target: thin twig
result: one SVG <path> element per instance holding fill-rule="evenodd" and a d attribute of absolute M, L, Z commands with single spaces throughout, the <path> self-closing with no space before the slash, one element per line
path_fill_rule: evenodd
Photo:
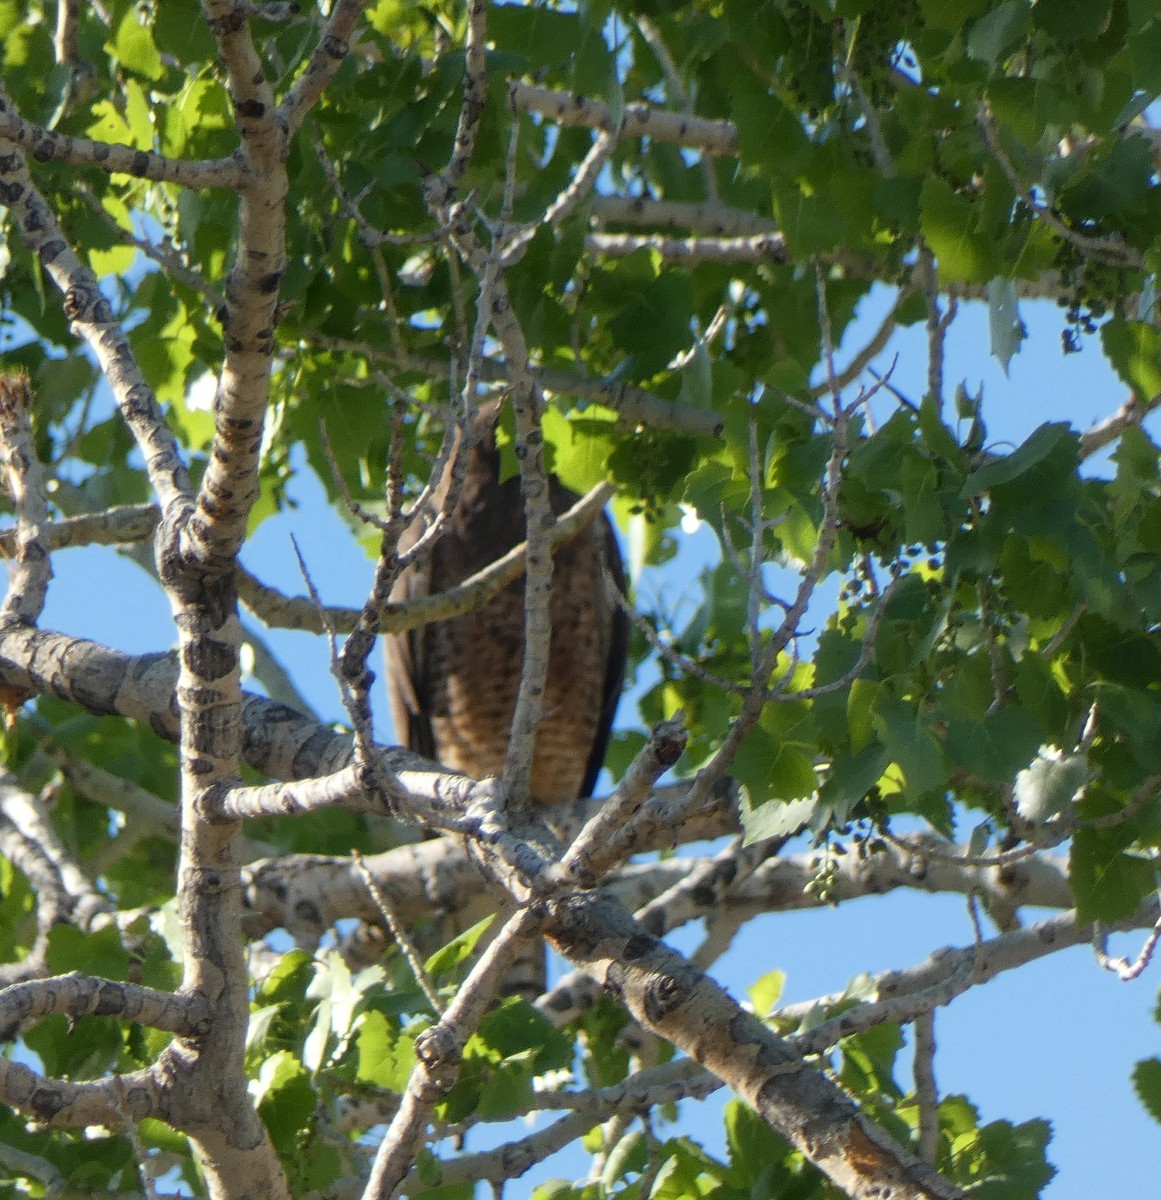
<path fill-rule="evenodd" d="M 1117 234 L 1098 236 L 1082 233 L 1070 227 L 1056 215 L 1050 206 L 1040 201 L 1035 190 L 1024 185 L 1002 144 L 993 114 L 985 103 L 981 102 L 977 116 L 977 123 L 983 135 L 985 143 L 996 159 L 1013 190 L 1030 212 L 1063 239 L 1087 256 L 1106 262 L 1114 266 L 1139 270 L 1147 269 L 1146 258 Z"/>
<path fill-rule="evenodd" d="M 1107 950 L 1108 930 L 1101 924 L 1094 925 L 1093 944 L 1098 964 L 1103 968 L 1117 975 L 1122 981 L 1129 982 L 1139 977 L 1149 965 L 1161 935 L 1161 919 L 1159 919 L 1150 932 L 1136 958 L 1131 963 L 1126 957 L 1111 957 Z"/>
<path fill-rule="evenodd" d="M 917 1147 L 919 1155 L 927 1162 L 934 1164 L 936 1160 L 939 1134 L 939 1096 L 934 1070 L 934 1058 L 936 1046 L 934 1024 L 934 1010 L 929 1010 L 916 1017 L 913 1023 L 914 1037 L 913 1075 L 918 1116 Z"/>
<path fill-rule="evenodd" d="M 387 897 L 367 868 L 364 860 L 358 849 L 353 849 L 352 859 L 359 874 L 371 895 L 392 936 L 408 964 L 416 981 L 435 1014 L 442 1017 L 445 1011 L 434 986 L 408 933 L 396 916 L 394 910 Z"/>

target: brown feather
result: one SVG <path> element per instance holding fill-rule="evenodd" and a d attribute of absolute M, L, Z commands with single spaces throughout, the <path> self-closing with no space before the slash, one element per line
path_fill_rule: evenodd
<path fill-rule="evenodd" d="M 524 581 L 521 577 L 497 594 L 481 611 L 387 638 L 388 685 L 397 739 L 407 747 L 476 778 L 502 774 L 521 671 L 524 628 Z M 555 554 L 550 613 L 552 630 L 543 715 L 536 738 L 531 785 L 533 797 L 549 805 L 590 795 L 604 760 L 625 669 L 628 640 L 628 620 L 607 594 L 602 573 L 607 569 L 623 588 L 623 569 L 612 525 L 603 512 Z M 450 589 L 485 567 L 524 539 L 525 524 L 520 478 L 501 481 L 494 435 L 500 406 L 490 404 L 477 418 L 478 437 L 469 453 L 461 495 L 425 566 L 408 570 L 397 583 L 392 598 L 402 600 Z M 557 516 L 569 508 L 579 497 L 554 478 L 550 478 L 550 504 Z"/>

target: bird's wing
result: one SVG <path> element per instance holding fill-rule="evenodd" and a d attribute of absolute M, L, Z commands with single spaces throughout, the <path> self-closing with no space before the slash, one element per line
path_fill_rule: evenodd
<path fill-rule="evenodd" d="M 427 700 L 428 682 L 426 678 L 423 650 L 424 626 L 403 633 L 387 635 L 384 649 L 388 693 L 396 739 L 399 744 L 430 759 L 435 759 L 435 747 Z M 400 604 L 427 594 L 430 587 L 430 554 L 420 565 L 410 567 L 402 574 L 392 590 L 391 599 Z"/>
<path fill-rule="evenodd" d="M 607 631 L 605 650 L 605 670 L 601 712 L 580 795 L 584 797 L 591 796 L 605 759 L 615 714 L 624 682 L 630 634 L 629 620 L 625 612 L 601 587 L 597 593 L 604 599 L 598 611 Z M 606 513 L 599 515 L 603 562 L 618 589 L 624 595 L 625 581 L 622 559 L 612 524 Z"/>
<path fill-rule="evenodd" d="M 392 634 L 385 637 L 384 651 L 387 689 L 397 744 L 438 762 L 431 719 L 429 666 L 424 656 L 425 625 L 401 634 Z M 430 549 L 403 572 L 391 590 L 390 600 L 402 604 L 432 592 L 432 555 Z M 454 461 L 461 451 L 461 435 L 457 430 L 453 449 L 433 498 L 433 511 L 441 511 L 452 482 Z M 422 524 L 413 520 L 405 530 L 398 547 L 400 553 L 410 550 L 423 534 Z"/>

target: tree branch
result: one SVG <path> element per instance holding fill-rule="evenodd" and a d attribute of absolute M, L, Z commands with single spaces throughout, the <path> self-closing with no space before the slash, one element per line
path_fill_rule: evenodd
<path fill-rule="evenodd" d="M 205 1033 L 211 1018 L 210 1006 L 201 995 L 166 992 L 129 983 L 117 982 L 75 973 L 20 983 L 0 990 L 0 1041 L 11 1041 L 19 1029 L 50 1014 L 64 1015 L 75 1021 L 86 1015 L 114 1017 L 186 1038 Z"/>
<path fill-rule="evenodd" d="M 666 111 L 642 102 L 625 104 L 619 121 L 614 120 L 612 110 L 603 101 L 518 82 L 509 85 L 509 102 L 514 111 L 534 112 L 552 119 L 562 126 L 581 126 L 613 132 L 618 130 L 623 137 L 648 137 L 653 140 L 699 150 L 712 155 L 734 155 L 738 153 L 737 133 L 733 122 L 700 118 Z"/>
<path fill-rule="evenodd" d="M 64 296 L 64 308 L 74 332 L 84 339 L 94 354 L 112 390 L 120 410 L 143 455 L 152 488 L 164 510 L 187 501 L 190 489 L 189 477 L 174 436 L 166 424 L 151 388 L 145 381 L 125 335 L 119 327 L 92 271 L 84 265 L 67 243 L 54 214 L 31 180 L 24 157 L 13 143 L 0 138 L 0 199 L 12 210 L 25 241 Z M 11 103 L 0 88 L 0 106 Z"/>
<path fill-rule="evenodd" d="M 175 184 L 194 190 L 209 189 L 236 189 L 242 178 L 242 165 L 233 157 L 203 161 L 181 160 L 126 145 L 55 133 L 26 120 L 15 111 L 11 99 L 5 96 L 0 100 L 0 138 L 27 151 L 38 162 L 60 162 L 73 165 L 94 167 L 107 174 L 120 174 L 151 181 Z"/>
<path fill-rule="evenodd" d="M 649 1030 L 678 1047 L 722 1079 L 768 1123 L 855 1200 L 882 1197 L 884 1188 L 910 1200 L 951 1200 L 964 1194 L 895 1142 L 836 1086 L 751 1014 L 744 1012 L 721 988 L 646 933 L 613 901 L 590 894 L 570 896 L 552 904 L 546 932 L 556 949 L 593 976 Z"/>
<path fill-rule="evenodd" d="M 527 370 L 547 393 L 583 397 L 615 411 L 627 422 L 654 429 L 710 436 L 720 436 L 723 429 L 723 418 L 712 410 L 667 400 L 643 389 L 626 384 L 615 384 L 555 368 L 527 364 Z M 453 367 L 445 360 L 437 360 L 414 354 L 399 355 L 395 351 L 348 339 L 320 336 L 311 340 L 336 351 L 364 356 L 369 360 L 392 364 L 400 371 L 417 373 L 429 378 L 443 379 L 450 375 Z M 486 383 L 509 383 L 510 370 L 503 361 L 484 356 L 477 364 L 480 379 Z"/>
<path fill-rule="evenodd" d="M 42 613 L 52 572 L 48 551 L 42 540 L 42 531 L 49 518 L 43 468 L 37 456 L 31 419 L 33 399 L 28 379 L 22 374 L 0 376 L 0 461 L 5 473 L 5 482 L 16 512 L 17 525 L 8 590 L 0 610 L 0 623 L 35 624 Z"/>

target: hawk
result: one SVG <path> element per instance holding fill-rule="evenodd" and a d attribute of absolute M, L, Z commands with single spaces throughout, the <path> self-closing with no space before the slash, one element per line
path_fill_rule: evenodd
<path fill-rule="evenodd" d="M 524 580 L 521 576 L 494 596 L 477 612 L 388 637 L 386 648 L 388 685 L 397 739 L 410 749 L 477 779 L 502 774 L 521 673 L 524 642 Z M 590 796 L 603 763 L 624 674 L 628 641 L 628 619 L 607 593 L 603 575 L 607 569 L 623 591 L 623 566 L 610 520 L 603 512 L 555 554 L 550 603 L 551 635 L 542 719 L 536 735 L 530 790 L 535 801 L 548 806 Z M 525 519 L 520 478 L 500 479 L 500 456 L 494 440 L 501 404 L 484 405 L 477 416 L 460 496 L 425 564 L 410 568 L 398 580 L 391 597 L 398 601 L 448 590 L 487 566 L 525 539 Z M 548 480 L 552 511 L 559 516 L 580 498 L 553 476 Z"/>

